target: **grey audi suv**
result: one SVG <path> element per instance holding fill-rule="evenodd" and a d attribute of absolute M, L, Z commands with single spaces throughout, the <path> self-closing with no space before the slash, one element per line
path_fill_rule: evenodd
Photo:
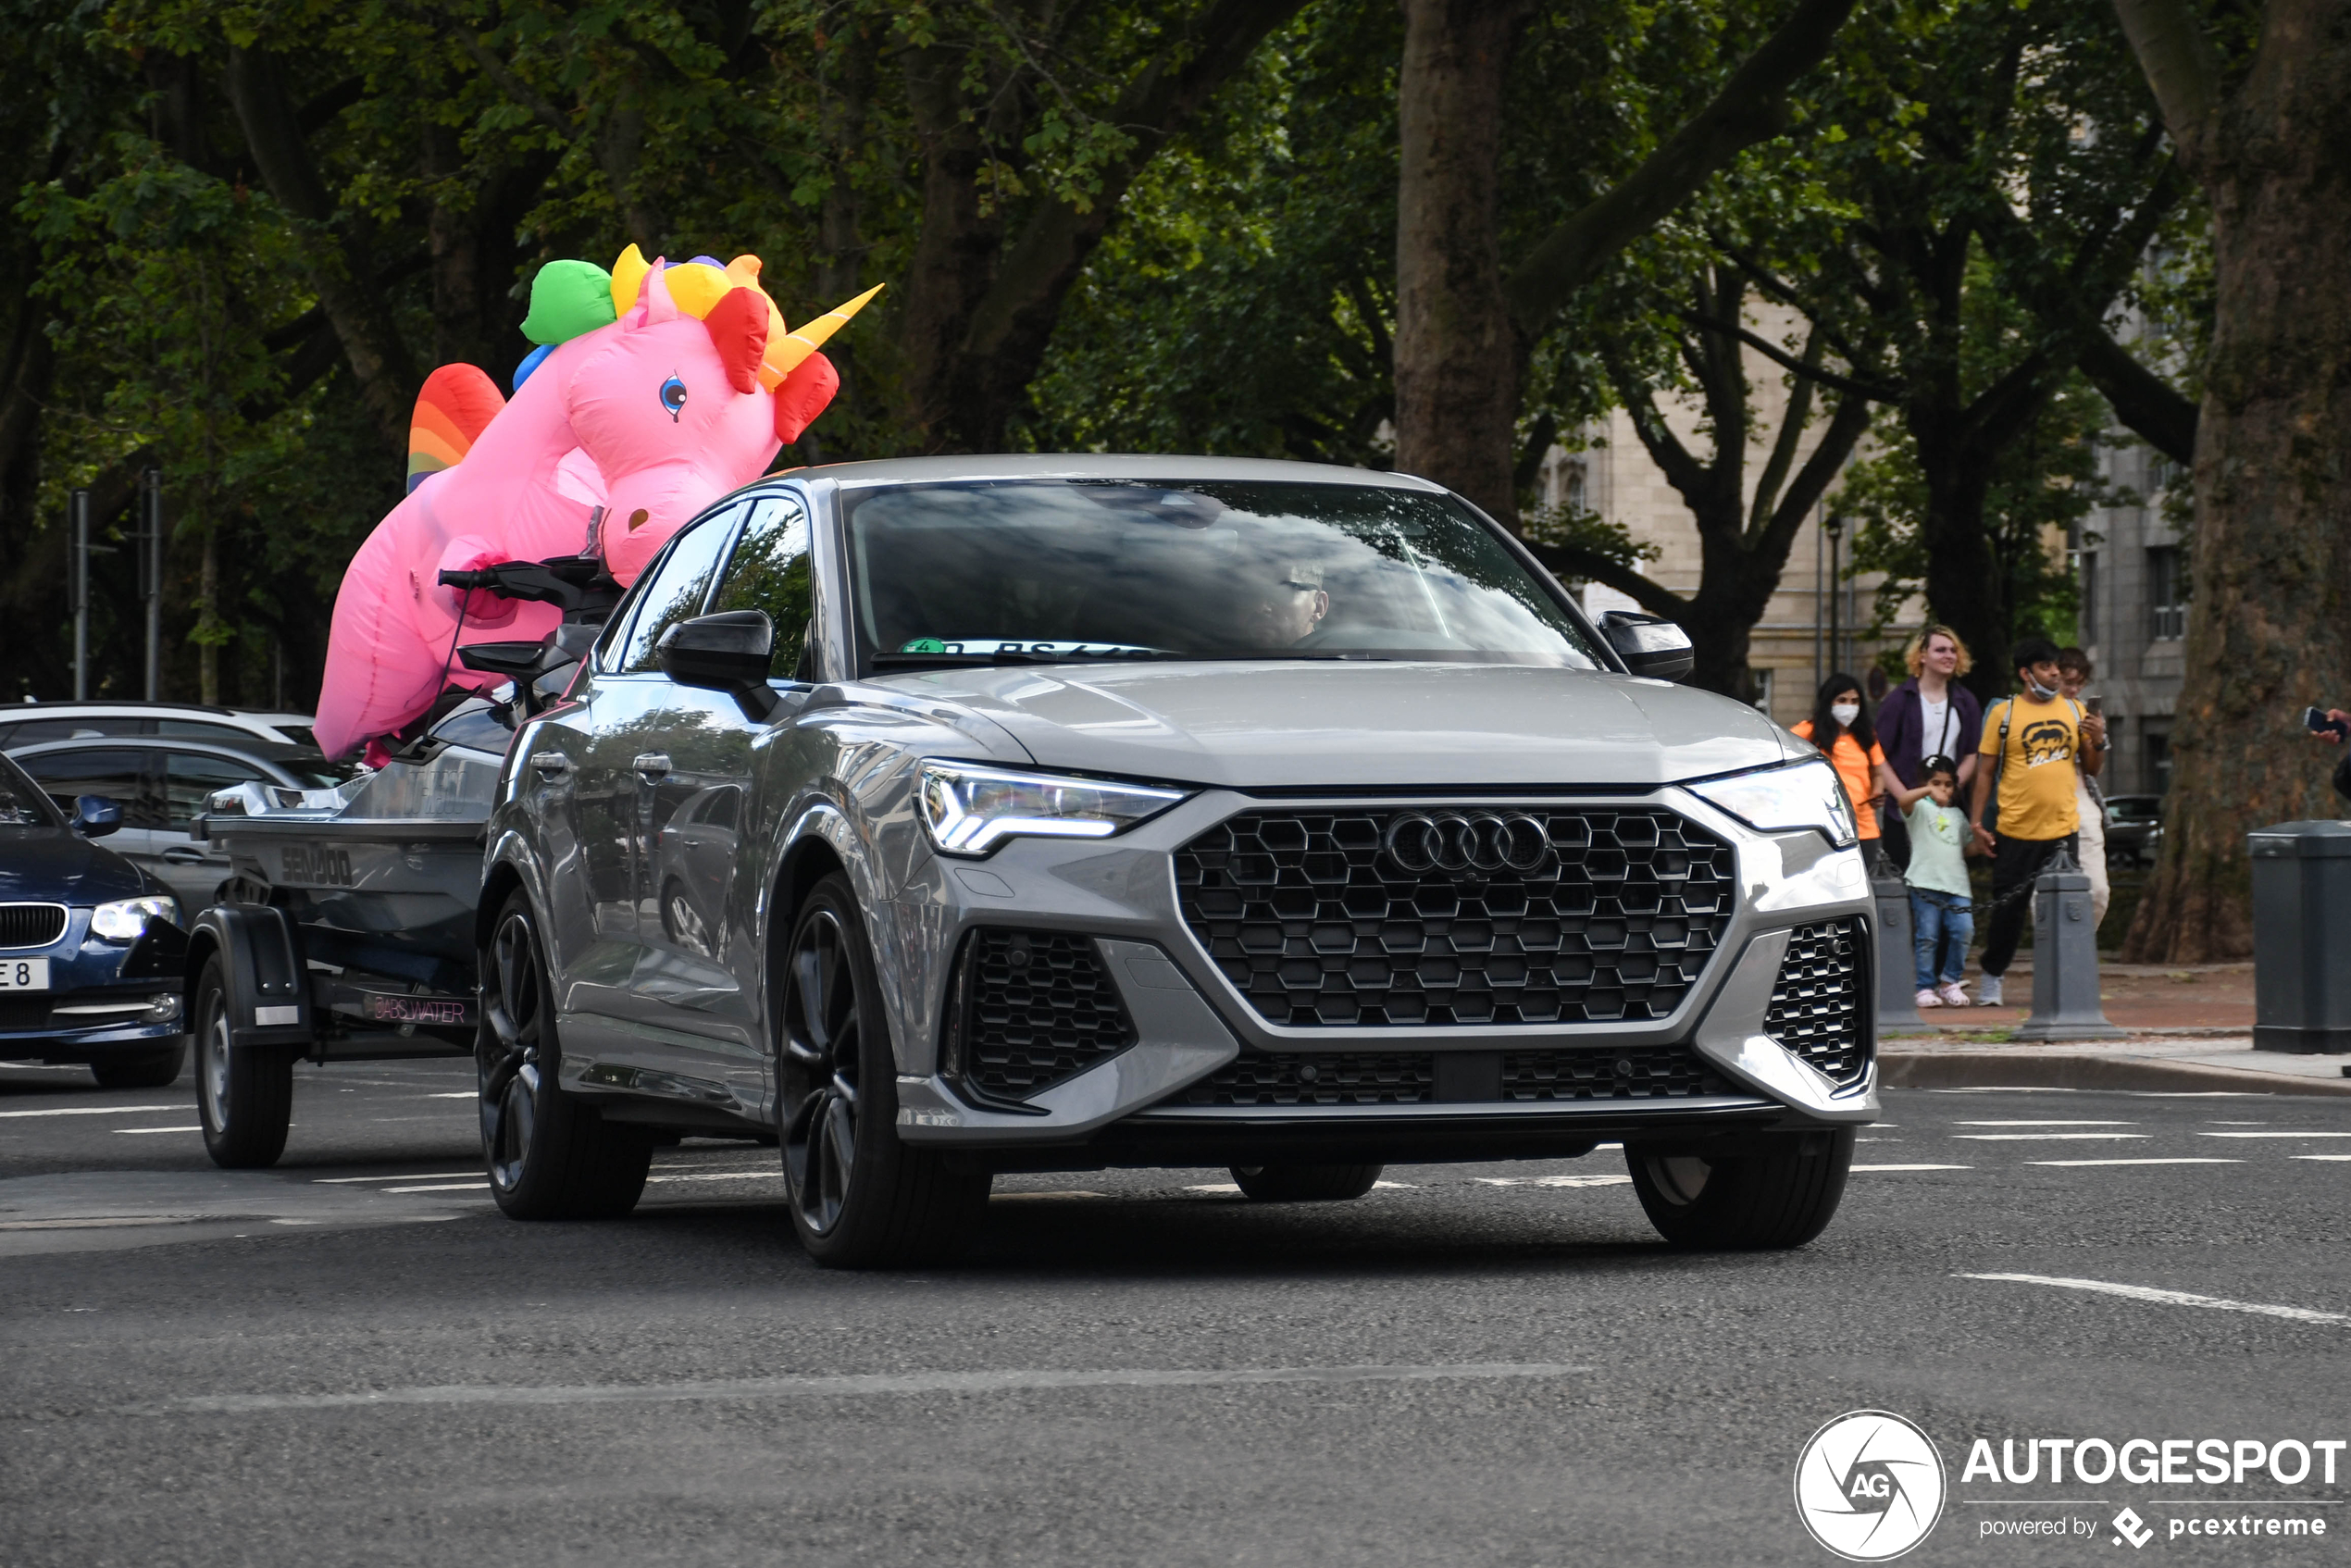
<path fill-rule="evenodd" d="M 482 912 L 481 1126 L 495 1198 L 516 1218 L 619 1213 L 635 1202 L 657 1141 L 709 1132 L 775 1139 L 800 1240 L 827 1264 L 914 1262 L 952 1245 L 1001 1172 L 1218 1164 L 1254 1200 L 1342 1200 L 1367 1192 L 1385 1163 L 1569 1158 L 1620 1144 L 1644 1209 L 1669 1241 L 1698 1247 L 1791 1247 L 1816 1236 L 1840 1201 L 1856 1126 L 1875 1117 L 1868 886 L 1843 790 L 1817 753 L 1741 703 L 1671 683 L 1689 664 L 1679 628 L 1632 615 L 1594 623 L 1508 533 L 1442 488 L 1407 477 L 1279 462 L 1147 457 L 980 457 L 852 464 L 770 477 L 713 506 L 648 566 L 556 704 L 518 728 L 490 825 Z"/>

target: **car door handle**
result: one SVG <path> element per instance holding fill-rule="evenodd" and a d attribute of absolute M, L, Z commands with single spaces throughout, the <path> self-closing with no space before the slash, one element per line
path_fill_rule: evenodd
<path fill-rule="evenodd" d="M 657 779 L 666 776 L 671 768 L 671 760 L 666 753 L 649 753 L 637 755 L 632 765 L 635 771 L 649 779 Z"/>
<path fill-rule="evenodd" d="M 194 865 L 203 864 L 206 858 L 201 851 L 186 845 L 174 845 L 163 851 L 160 857 L 165 862 L 176 865 Z"/>
<path fill-rule="evenodd" d="M 547 751 L 536 753 L 531 759 L 531 765 L 545 779 L 552 779 L 569 771 L 571 765 L 569 757 L 559 751 Z"/>

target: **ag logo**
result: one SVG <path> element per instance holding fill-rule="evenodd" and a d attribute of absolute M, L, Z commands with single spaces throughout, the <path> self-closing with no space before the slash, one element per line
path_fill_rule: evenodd
<path fill-rule="evenodd" d="M 1922 1430 L 1900 1416 L 1880 1411 L 1858 1411 L 1833 1419 L 1815 1433 L 1804 1447 L 1796 1472 L 1795 1493 L 1799 1515 L 1809 1532 L 1824 1549 L 1849 1561 L 1873 1562 L 1897 1558 L 1923 1540 L 1936 1524 L 1945 1501 L 1946 1476 L 1939 1452 Z"/>

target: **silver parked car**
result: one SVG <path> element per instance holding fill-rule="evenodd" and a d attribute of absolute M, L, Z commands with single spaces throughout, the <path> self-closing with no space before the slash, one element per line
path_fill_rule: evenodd
<path fill-rule="evenodd" d="M 1789 1247 L 1817 1235 L 1840 1201 L 1856 1126 L 1875 1117 L 1868 887 L 1843 790 L 1818 754 L 1743 704 L 1652 678 L 1688 668 L 1680 630 L 1636 616 L 1596 627 L 1508 534 L 1442 488 L 1402 476 L 1285 463 L 1177 458 L 988 458 L 852 464 L 762 480 L 682 530 L 641 577 L 558 705 L 518 729 L 489 828 L 482 914 L 482 1126 L 494 1195 L 516 1217 L 621 1213 L 637 1200 L 655 1138 L 697 1129 L 777 1138 L 800 1239 L 829 1264 L 911 1261 L 950 1245 L 1001 1171 L 1220 1164 L 1261 1201 L 1359 1197 L 1387 1163 L 1574 1157 L 1621 1142 L 1642 1204 L 1667 1238 L 1692 1246 Z"/>

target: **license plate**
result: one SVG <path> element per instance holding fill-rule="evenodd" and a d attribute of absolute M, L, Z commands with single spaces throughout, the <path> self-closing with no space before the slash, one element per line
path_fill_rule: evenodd
<path fill-rule="evenodd" d="M 0 991 L 45 991 L 50 989 L 49 960 L 44 958 L 0 960 Z"/>

